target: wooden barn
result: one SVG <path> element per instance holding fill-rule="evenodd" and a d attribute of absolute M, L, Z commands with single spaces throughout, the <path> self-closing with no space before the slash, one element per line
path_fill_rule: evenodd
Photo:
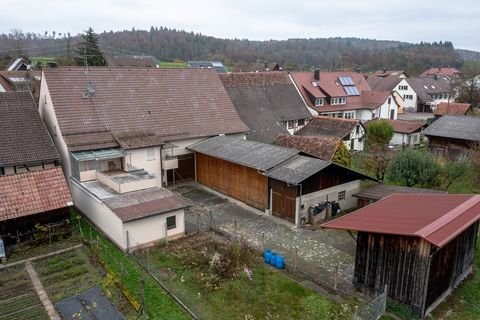
<path fill-rule="evenodd" d="M 410 307 L 414 314 L 423 318 L 442 302 L 447 295 L 472 271 L 480 216 L 480 195 L 410 194 L 394 194 L 388 197 L 352 213 L 322 225 L 327 228 L 357 231 L 357 245 L 353 283 L 359 288 L 369 291 L 381 290 L 387 284 L 389 297 Z"/>
<path fill-rule="evenodd" d="M 328 200 L 338 201 L 342 209 L 356 208 L 356 200 L 351 196 L 360 190 L 360 180 L 370 178 L 344 167 L 317 158 L 301 155 L 299 150 L 235 138 L 223 136 L 218 136 L 193 145 L 189 149 L 195 151 L 195 158 L 196 178 L 197 182 L 258 209 L 287 220 L 298 225 L 308 221 L 310 207 L 318 202 Z"/>

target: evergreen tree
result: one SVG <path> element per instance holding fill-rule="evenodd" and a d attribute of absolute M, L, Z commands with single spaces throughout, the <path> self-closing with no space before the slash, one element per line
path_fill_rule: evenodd
<path fill-rule="evenodd" d="M 75 57 L 75 61 L 77 65 L 84 65 L 86 59 L 88 66 L 105 66 L 106 62 L 103 53 L 100 49 L 98 43 L 98 35 L 94 31 L 92 27 L 91 27 L 83 33 L 81 36 L 83 40 L 77 44 L 77 56 Z"/>

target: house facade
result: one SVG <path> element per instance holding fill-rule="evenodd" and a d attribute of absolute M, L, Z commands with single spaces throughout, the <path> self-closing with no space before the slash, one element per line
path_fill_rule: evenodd
<path fill-rule="evenodd" d="M 162 186 L 184 179 L 195 178 L 193 154 L 186 146 L 220 134 L 232 134 L 240 136 L 249 129 L 241 120 L 214 70 L 206 69 L 158 69 L 90 68 L 86 73 L 84 68 L 56 68 L 43 70 L 39 111 L 47 126 L 60 153 L 65 174 L 69 182 L 77 207 L 120 247 L 127 250 L 149 244 L 166 237 L 176 237 L 184 234 L 183 211 L 186 204 Z M 138 213 L 132 217 L 128 211 Z M 108 228 L 110 223 L 117 228 Z M 141 228 L 131 226 L 142 224 Z"/>
<path fill-rule="evenodd" d="M 390 119 L 396 119 L 398 111 L 399 104 L 396 100 L 397 98 L 389 91 L 380 91 L 372 90 L 361 73 L 344 71 L 338 72 L 322 72 L 316 70 L 313 72 L 295 72 L 291 74 L 293 80 L 304 101 L 313 115 L 323 115 L 334 117 L 349 119 L 357 119 L 363 121 L 371 120 L 376 117 Z"/>
<path fill-rule="evenodd" d="M 417 94 L 416 107 L 416 112 L 433 112 L 440 103 L 452 103 L 454 100 L 454 93 L 452 87 L 452 81 L 441 77 L 433 76 L 435 77 L 422 77 L 410 78 L 404 79 L 408 84 Z"/>
<path fill-rule="evenodd" d="M 389 145 L 396 146 L 415 146 L 420 144 L 421 140 L 422 130 L 427 126 L 426 123 L 420 122 L 400 120 L 391 120 L 387 119 L 385 120 L 381 120 L 388 123 L 393 129 L 394 133 L 391 140 L 390 139 Z M 365 123 L 368 131 L 368 126 L 375 122 L 380 120 L 372 120 Z"/>

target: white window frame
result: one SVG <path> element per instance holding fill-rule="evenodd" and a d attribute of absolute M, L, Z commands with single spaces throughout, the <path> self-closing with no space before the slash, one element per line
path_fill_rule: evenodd
<path fill-rule="evenodd" d="M 295 121 L 293 120 L 288 120 L 287 123 L 287 128 L 290 129 L 294 129 L 295 125 Z"/>
<path fill-rule="evenodd" d="M 155 159 L 155 148 L 147 148 L 147 161 L 154 161 Z"/>
<path fill-rule="evenodd" d="M 172 230 L 177 228 L 176 220 L 176 215 L 174 215 L 172 216 L 166 217 L 166 220 L 165 221 L 167 230 Z M 169 219 L 173 219 L 172 218 L 174 219 L 174 224 L 173 226 L 169 226 L 168 223 Z"/>
<path fill-rule="evenodd" d="M 323 106 L 324 104 L 324 99 L 322 98 L 315 98 L 315 106 Z"/>
<path fill-rule="evenodd" d="M 333 105 L 337 105 L 346 104 L 346 98 L 344 97 L 332 97 L 331 100 L 330 104 Z"/>

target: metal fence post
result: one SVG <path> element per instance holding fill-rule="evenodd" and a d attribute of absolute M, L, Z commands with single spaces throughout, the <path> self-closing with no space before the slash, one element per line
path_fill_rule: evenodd
<path fill-rule="evenodd" d="M 237 221 L 235 217 L 234 222 L 234 237 L 237 237 Z"/>
<path fill-rule="evenodd" d="M 168 235 L 167 222 L 165 222 L 165 229 L 164 227 L 165 233 L 165 243 L 168 244 Z"/>
<path fill-rule="evenodd" d="M 358 318 L 358 306 L 355 306 L 354 311 L 353 320 L 357 320 Z"/>
<path fill-rule="evenodd" d="M 209 215 L 209 226 L 210 232 L 213 228 L 213 215 L 212 210 L 210 210 L 208 211 Z"/>
<path fill-rule="evenodd" d="M 265 234 L 266 233 L 262 232 L 262 252 L 265 251 Z"/>
<path fill-rule="evenodd" d="M 295 247 L 295 251 L 294 262 L 294 270 L 297 271 L 297 267 L 298 251 L 298 247 Z"/>
<path fill-rule="evenodd" d="M 334 288 L 335 292 L 337 290 L 338 276 L 339 268 L 338 263 L 335 267 L 334 276 Z"/>
<path fill-rule="evenodd" d="M 200 225 L 201 217 L 199 213 L 197 213 L 197 232 L 200 233 Z"/>

